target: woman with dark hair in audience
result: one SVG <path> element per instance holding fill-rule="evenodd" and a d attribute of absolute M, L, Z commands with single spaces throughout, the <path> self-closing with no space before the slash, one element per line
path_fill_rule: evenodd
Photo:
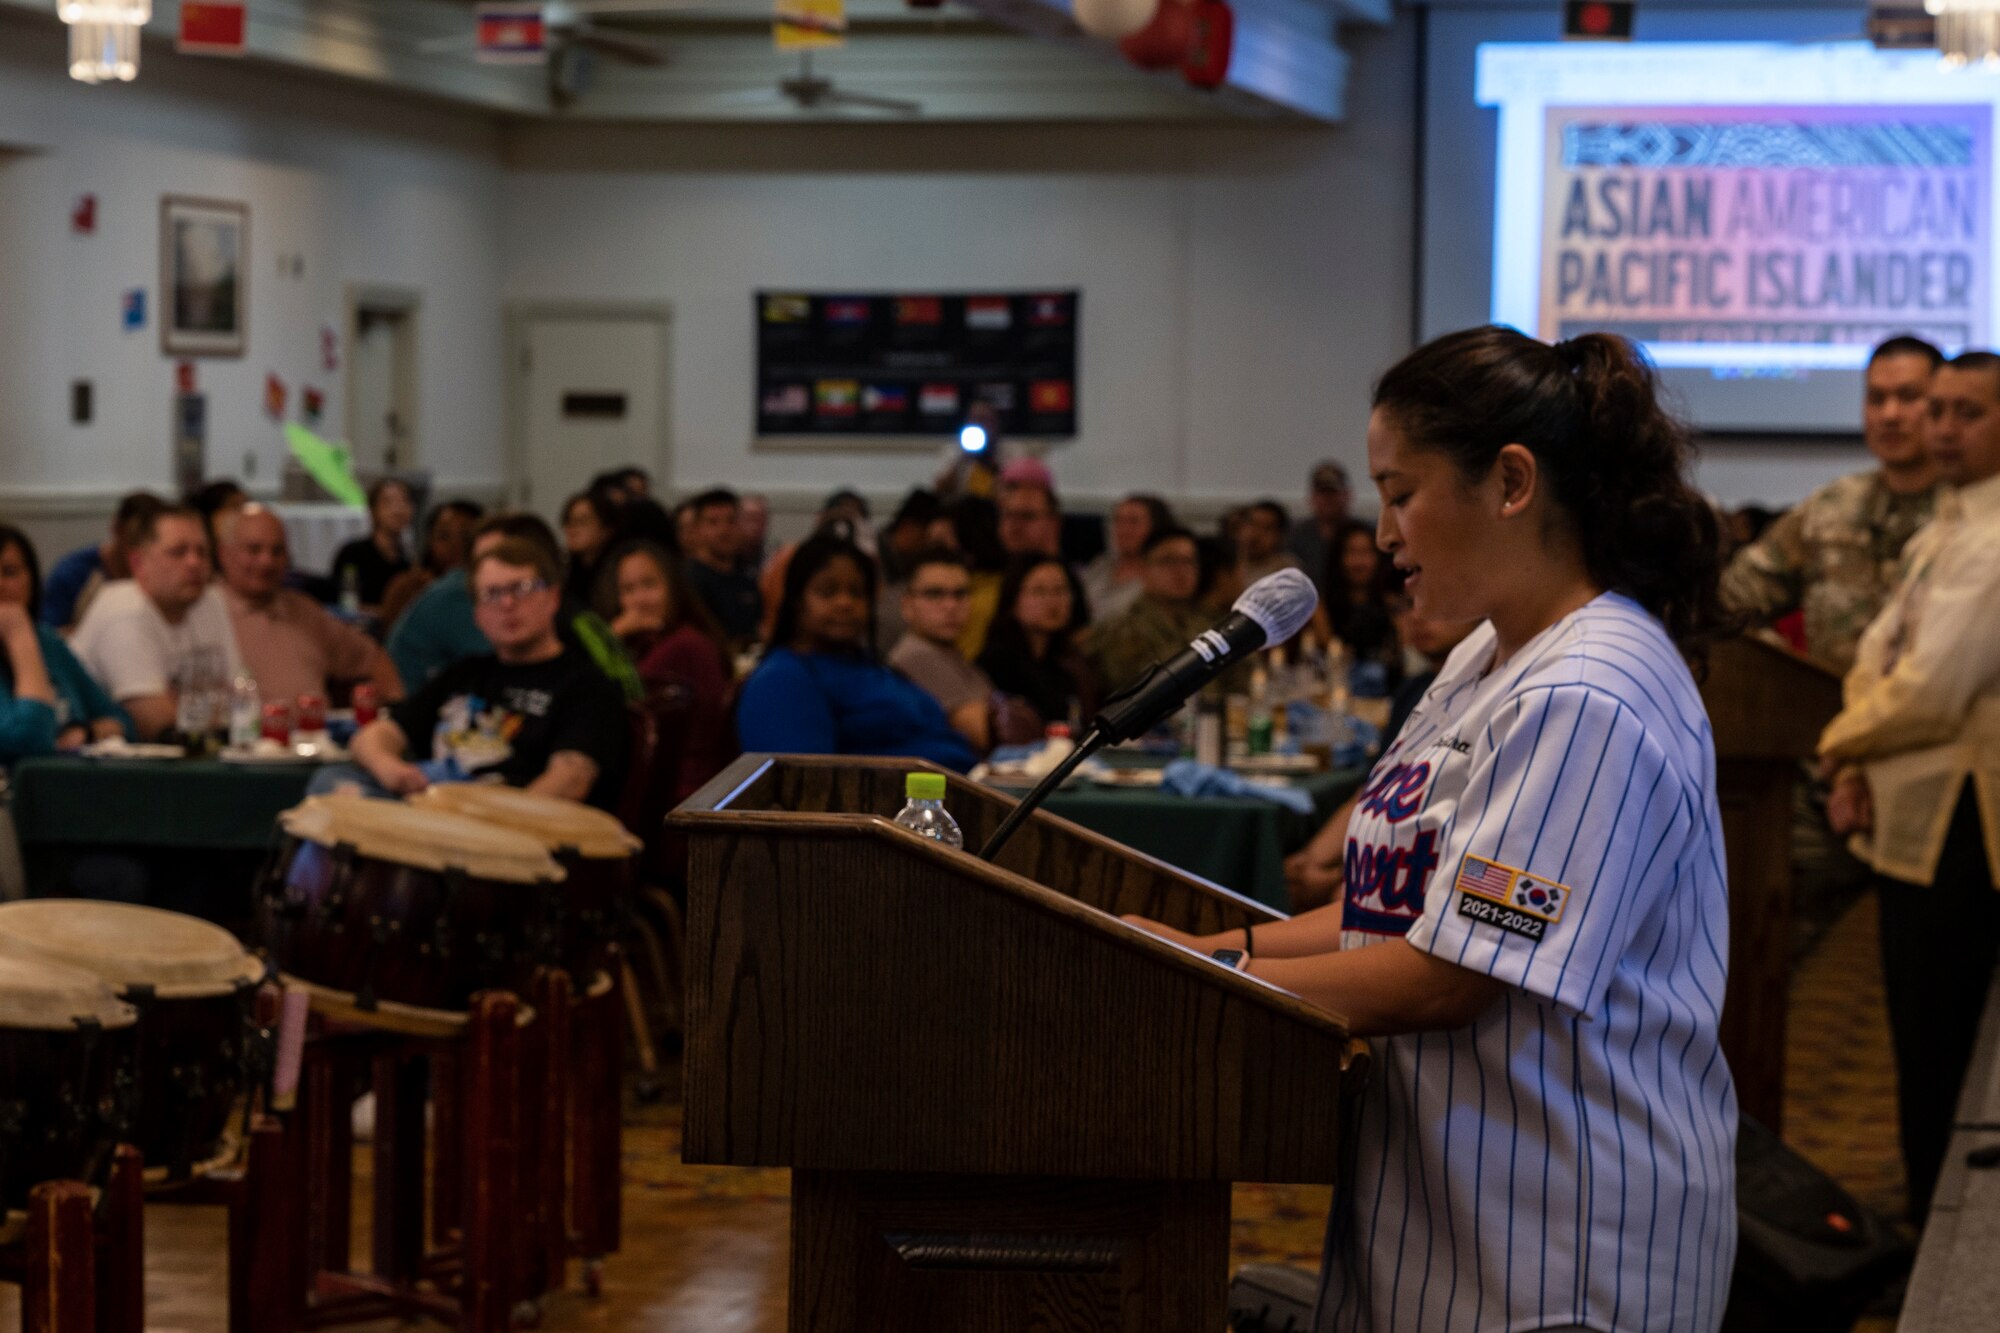
<path fill-rule="evenodd" d="M 379 615 L 381 625 L 392 626 L 409 604 L 438 578 L 464 565 L 469 555 L 472 535 L 485 513 L 479 504 L 465 500 L 451 500 L 433 507 L 427 523 L 423 559 L 391 580 L 382 598 Z"/>
<path fill-rule="evenodd" d="M 872 559 L 839 535 L 822 532 L 801 543 L 788 563 L 770 648 L 742 689 L 737 710 L 739 739 L 747 751 L 905 756 L 929 759 L 963 772 L 978 758 L 932 696 L 882 664 L 873 651 L 876 569 Z"/>
<path fill-rule="evenodd" d="M 615 547 L 604 561 L 596 591 L 595 609 L 611 626 L 635 664 L 649 699 L 659 704 L 677 699 L 685 703 L 685 729 L 672 798 L 677 805 L 734 757 L 728 709 L 732 678 L 726 637 L 690 583 L 678 559 L 660 545 L 646 541 L 630 541 Z"/>
<path fill-rule="evenodd" d="M 619 510 L 618 529 L 614 546 L 641 541 L 649 543 L 679 558 L 684 555 L 675 518 L 663 505 L 649 497 L 641 496 L 626 502 Z"/>
<path fill-rule="evenodd" d="M 88 673 L 56 630 L 40 624 L 41 577 L 38 556 L 28 536 L 12 525 L 0 525 L 0 764 L 76 748 L 92 740 L 125 735 L 128 724 L 123 710 Z"/>
<path fill-rule="evenodd" d="M 978 664 L 1001 693 L 1025 698 L 1046 724 L 1071 722 L 1073 714 L 1089 715 L 1095 711 L 1099 691 L 1095 673 L 1073 641 L 1086 605 L 1083 590 L 1073 570 L 1057 556 L 1025 556 L 1011 565 L 1000 589 L 999 612 L 990 628 Z"/>
<path fill-rule="evenodd" d="M 1401 646 L 1396 631 L 1394 597 L 1402 581 L 1392 562 L 1377 546 L 1374 525 L 1351 519 L 1340 525 L 1329 551 L 1329 566 L 1324 581 L 1330 597 L 1323 609 L 1334 636 L 1344 645 L 1352 662 L 1381 664 L 1385 689 L 1393 693 L 1403 673 Z"/>
<path fill-rule="evenodd" d="M 366 492 L 372 531 L 369 536 L 346 543 L 336 554 L 330 576 L 337 594 L 345 591 L 351 569 L 360 610 L 378 615 L 390 583 L 412 566 L 403 542 L 416 513 L 412 491 L 407 482 L 393 476 L 378 479 Z"/>
<path fill-rule="evenodd" d="M 998 505 L 990 498 L 966 494 L 950 502 L 929 527 L 929 543 L 958 551 L 966 557 L 971 571 L 972 585 L 967 624 L 957 643 L 961 653 L 970 661 L 976 660 L 984 647 L 989 626 L 995 618 L 1000 602 L 1000 589 L 1008 557 L 999 535 Z"/>
<path fill-rule="evenodd" d="M 603 488 L 593 488 L 573 495 L 563 504 L 561 526 L 567 564 L 564 594 L 580 604 L 588 605 L 595 590 L 599 568 L 605 553 L 619 531 L 620 511 Z"/>
<path fill-rule="evenodd" d="M 1154 533 L 1176 526 L 1174 518 L 1166 503 L 1154 494 L 1132 494 L 1115 504 L 1108 525 L 1110 546 L 1084 569 L 1082 576 L 1093 622 L 1101 624 L 1115 619 L 1135 603 L 1143 591 L 1147 544 Z"/>

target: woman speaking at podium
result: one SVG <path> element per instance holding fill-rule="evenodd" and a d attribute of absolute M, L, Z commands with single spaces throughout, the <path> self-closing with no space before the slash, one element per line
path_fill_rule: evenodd
<path fill-rule="evenodd" d="M 1728 955 L 1726 886 L 1710 727 L 1688 663 L 1719 628 L 1717 522 L 1687 481 L 1688 436 L 1660 407 L 1652 372 L 1625 340 L 1593 334 L 1550 346 L 1500 327 L 1451 334 L 1410 354 L 1377 385 L 1366 448 L 1383 507 L 1378 536 L 1422 615 L 1485 621 L 1453 653 L 1350 809 L 1341 901 L 1284 922 L 1195 940 L 1143 923 L 1195 947 L 1246 949 L 1248 971 L 1345 1017 L 1377 1057 L 1329 1230 L 1319 1330 L 1716 1330 L 1735 1256 L 1735 1094 L 1717 1039 Z"/>

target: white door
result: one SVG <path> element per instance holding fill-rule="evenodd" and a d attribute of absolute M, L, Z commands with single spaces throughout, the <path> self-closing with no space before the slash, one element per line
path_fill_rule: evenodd
<path fill-rule="evenodd" d="M 348 440 L 356 472 L 366 475 L 409 468 L 415 464 L 416 312 L 413 302 L 393 306 L 356 303 L 353 313 L 349 371 Z"/>
<path fill-rule="evenodd" d="M 663 470 L 666 409 L 662 388 L 667 352 L 665 319 L 645 316 L 531 316 L 524 321 L 518 370 L 524 381 L 519 401 L 523 407 L 520 503 L 555 522 L 563 499 L 584 488 L 599 471 L 635 464 L 657 475 Z"/>

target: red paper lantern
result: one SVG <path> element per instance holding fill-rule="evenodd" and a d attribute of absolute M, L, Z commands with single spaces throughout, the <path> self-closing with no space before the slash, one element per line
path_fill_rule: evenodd
<path fill-rule="evenodd" d="M 1195 0 L 1191 6 L 1192 31 L 1187 53 L 1181 64 L 1182 73 L 1188 83 L 1196 88 L 1211 89 L 1221 86 L 1226 80 L 1233 47 L 1233 10 L 1224 0 Z"/>
<path fill-rule="evenodd" d="M 1194 29 L 1195 0 L 1161 0 L 1156 13 L 1145 27 L 1120 41 L 1119 48 L 1135 66 L 1149 70 L 1171 69 L 1181 65 L 1189 55 Z"/>

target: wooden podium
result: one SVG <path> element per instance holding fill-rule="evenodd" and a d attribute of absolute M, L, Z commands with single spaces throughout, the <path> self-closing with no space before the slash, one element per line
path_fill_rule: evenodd
<path fill-rule="evenodd" d="M 1793 935 L 1791 865 L 1793 789 L 1800 776 L 1800 762 L 1815 754 L 1818 736 L 1840 707 L 1840 677 L 1829 668 L 1763 640 L 1744 637 L 1716 645 L 1702 692 L 1713 730 L 1730 895 L 1730 974 L 1721 1021 L 1721 1041 L 1736 1083 L 1741 1111 L 1775 1131 L 1781 1130 L 1786 1026 Z"/>
<path fill-rule="evenodd" d="M 669 821 L 689 837 L 684 1160 L 794 1169 L 789 1328 L 814 1333 L 1016 1333 L 1017 1329 L 1212 1333 L 1224 1327 L 1231 1181 L 1334 1182 L 1344 1119 L 1365 1071 L 1366 1051 L 1332 1015 L 1116 920 L 1134 911 L 1194 932 L 1275 918 L 1267 909 L 1045 813 L 1021 827 L 996 868 L 893 826 L 912 761 L 746 755 L 691 799 Z M 946 804 L 977 848 L 1014 802 L 954 775 Z"/>

